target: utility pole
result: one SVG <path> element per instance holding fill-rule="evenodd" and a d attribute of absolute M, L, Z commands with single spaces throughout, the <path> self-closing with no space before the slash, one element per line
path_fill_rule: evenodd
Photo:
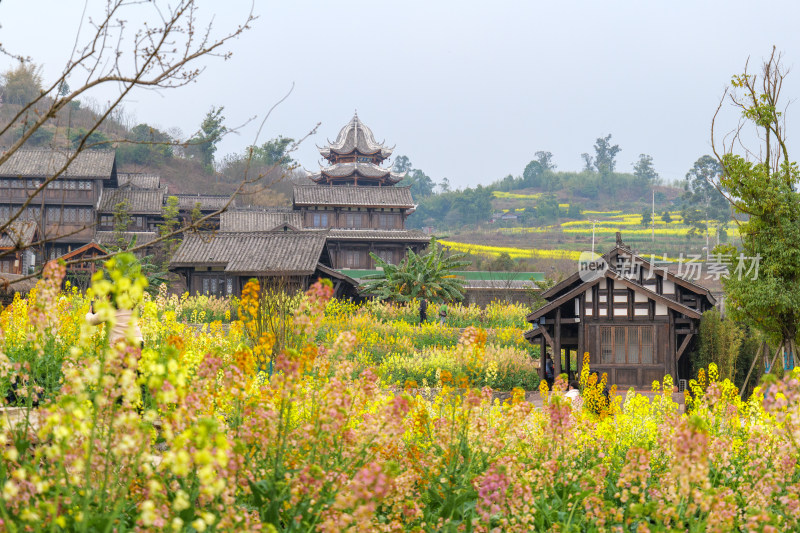
<path fill-rule="evenodd" d="M 595 220 L 592 220 L 593 225 L 592 238 L 592 257 L 594 260 L 595 246 L 595 224 L 599 221 Z"/>
<path fill-rule="evenodd" d="M 654 190 L 653 188 L 652 195 L 652 215 L 651 219 L 652 235 L 652 241 L 654 244 L 654 239 L 655 219 L 654 198 Z"/>

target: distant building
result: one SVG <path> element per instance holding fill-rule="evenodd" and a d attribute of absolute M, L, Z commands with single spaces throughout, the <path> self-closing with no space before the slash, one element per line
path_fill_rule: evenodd
<path fill-rule="evenodd" d="M 570 368 L 570 361 L 577 357 L 577 373 L 581 368 L 584 352 L 590 353 L 590 370 L 608 374 L 609 384 L 644 388 L 668 374 L 677 379 L 688 379 L 690 368 L 688 357 L 697 338 L 702 313 L 712 308 L 717 301 L 708 289 L 678 276 L 666 269 L 657 267 L 633 252 L 617 235 L 617 245 L 602 257 L 607 268 L 599 268 L 592 274 L 587 270 L 577 272 L 543 293 L 547 303 L 529 314 L 527 319 L 534 327 L 524 334 L 530 342 L 539 344 L 542 355 L 548 352 L 553 358 L 556 375 L 562 372 L 562 349 L 564 354 L 564 371 Z M 544 365 L 540 365 L 540 373 L 544 372 Z"/>
<path fill-rule="evenodd" d="M 404 176 L 380 166 L 394 150 L 376 142 L 370 129 L 356 115 L 339 133 L 336 140 L 318 150 L 329 164 L 309 176 L 311 184 L 293 186 L 292 208 L 236 209 L 227 211 L 220 216 L 220 232 L 187 237 L 170 264 L 170 269 L 182 274 L 192 292 L 239 294 L 247 277 L 259 277 L 267 281 L 288 280 L 296 287 L 304 288 L 319 276 L 332 278 L 338 293 L 355 295 L 356 282 L 346 274 L 348 269 L 371 269 L 376 265 L 369 252 L 391 263 L 398 263 L 409 249 L 420 252 L 429 243 L 429 236 L 419 231 L 405 229 L 406 219 L 415 209 L 409 187 L 396 187 Z M 258 255 L 260 246 L 273 246 L 274 243 L 290 243 L 272 250 L 264 261 L 248 264 L 256 270 L 241 271 L 237 253 Z M 213 262 L 203 258 L 206 248 L 218 249 L 214 241 L 227 242 L 224 261 L 217 252 Z M 291 256 L 301 252 L 307 259 L 300 268 Z M 197 250 L 190 253 L 189 246 Z"/>
<path fill-rule="evenodd" d="M 103 197 L 118 186 L 115 154 L 114 150 L 85 150 L 77 154 L 67 151 L 44 149 L 19 149 L 0 168 L 0 225 L 21 209 L 32 193 L 48 179 L 61 171 L 57 178 L 51 181 L 22 212 L 18 220 L 36 223 L 39 241 L 46 242 L 36 250 L 42 260 L 58 257 L 93 240 L 98 214 L 98 206 Z"/>

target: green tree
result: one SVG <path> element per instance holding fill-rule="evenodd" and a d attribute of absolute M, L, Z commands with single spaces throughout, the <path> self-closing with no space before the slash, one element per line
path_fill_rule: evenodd
<path fill-rule="evenodd" d="M 435 238 L 431 238 L 428 249 L 420 255 L 410 250 L 400 264 L 394 265 L 386 262 L 375 254 L 370 253 L 377 267 L 382 269 L 382 273 L 366 276 L 362 291 L 382 300 L 386 299 L 403 302 L 424 298 L 436 302 L 451 302 L 463 299 L 463 282 L 452 273 L 456 269 L 468 266 L 471 262 L 463 260 L 465 253 L 448 253 L 439 245 Z"/>
<path fill-rule="evenodd" d="M 410 191 L 413 197 L 419 198 L 429 196 L 433 194 L 433 190 L 435 185 L 432 179 L 420 169 L 414 169 L 407 173 L 403 181 L 403 185 L 410 186 Z"/>
<path fill-rule="evenodd" d="M 132 128 L 126 137 L 130 142 L 121 142 L 117 148 L 117 159 L 120 164 L 133 164 L 144 165 L 151 164 L 158 165 L 172 158 L 174 152 L 172 144 L 173 140 L 169 135 L 153 127 L 143 123 Z"/>
<path fill-rule="evenodd" d="M 131 244 L 126 235 L 132 220 L 130 213 L 130 202 L 126 199 L 114 205 L 113 212 L 113 238 L 115 251 L 123 251 L 128 249 Z"/>
<path fill-rule="evenodd" d="M 698 159 L 687 173 L 684 185 L 684 192 L 681 198 L 682 204 L 682 212 L 685 224 L 693 225 L 696 231 L 707 231 L 707 220 L 716 220 L 720 226 L 724 226 L 731 220 L 731 207 L 727 199 L 717 188 L 723 171 L 721 164 L 715 159 L 707 154 Z"/>
<path fill-rule="evenodd" d="M 739 276 L 735 272 L 723 281 L 731 317 L 761 330 L 772 341 L 793 352 L 800 319 L 800 194 L 797 189 L 800 179 L 797 163 L 790 159 L 785 139 L 785 125 L 780 92 L 786 74 L 780 63 L 781 57 L 774 51 L 763 65 L 759 76 L 746 71 L 732 78 L 732 85 L 724 95 L 741 114 L 743 123 L 735 130 L 730 143 L 718 150 L 712 133 L 712 145 L 722 167 L 720 182 L 736 209 L 750 217 L 738 227 L 742 242 L 742 252 L 746 257 L 759 258 L 757 276 L 753 272 Z M 746 141 L 737 136 L 744 126 L 753 126 L 758 130 L 759 147 L 748 146 L 747 152 L 755 160 L 751 160 L 733 152 L 732 148 Z M 719 247 L 720 251 L 734 254 L 738 251 L 729 245 Z"/>
<path fill-rule="evenodd" d="M 609 175 L 615 171 L 616 161 L 616 156 L 621 150 L 619 146 L 611 144 L 612 135 L 609 134 L 605 137 L 597 138 L 594 147 L 595 151 L 594 164 L 595 169 L 602 175 Z"/>
<path fill-rule="evenodd" d="M 295 141 L 293 138 L 284 137 L 279 135 L 277 138 L 269 140 L 259 147 L 254 146 L 247 149 L 252 151 L 252 164 L 263 166 L 280 166 L 287 167 L 293 165 L 294 161 L 289 154 L 289 149 Z"/>
<path fill-rule="evenodd" d="M 224 123 L 225 118 L 222 114 L 224 107 L 217 108 L 213 106 L 207 114 L 201 124 L 199 132 L 189 140 L 189 145 L 195 147 L 201 162 L 208 172 L 213 171 L 214 155 L 217 149 L 217 145 L 228 130 Z"/>
<path fill-rule="evenodd" d="M 540 165 L 544 171 L 553 171 L 556 169 L 557 165 L 552 161 L 553 155 L 550 151 L 537 151 L 535 154 L 536 160 Z"/>
<path fill-rule="evenodd" d="M 3 101 L 8 104 L 25 105 L 34 100 L 42 94 L 42 80 L 40 72 L 41 68 L 36 66 L 31 63 L 20 63 L 16 68 L 6 71 L 2 76 L 2 93 Z"/>
<path fill-rule="evenodd" d="M 399 155 L 395 160 L 392 167 L 394 171 L 400 173 L 407 172 L 412 170 L 413 166 L 409 158 L 404 155 Z"/>
<path fill-rule="evenodd" d="M 663 221 L 667 224 L 671 223 L 672 222 L 672 218 L 669 211 L 668 210 L 664 210 L 661 216 L 662 221 Z"/>
<path fill-rule="evenodd" d="M 650 225 L 652 221 L 652 217 L 651 210 L 646 208 L 642 211 L 641 216 L 642 216 L 641 225 L 646 226 Z"/>
<path fill-rule="evenodd" d="M 71 131 L 69 135 L 70 143 L 74 149 L 78 149 L 82 146 L 85 149 L 107 149 L 111 148 L 111 139 L 103 132 L 96 130 L 89 133 L 85 128 L 80 128 L 77 130 Z"/>
<path fill-rule="evenodd" d="M 692 365 L 692 374 L 696 375 L 701 368 L 707 368 L 710 363 L 715 363 L 718 367 L 720 378 L 734 380 L 736 374 L 737 362 L 744 337 L 744 332 L 734 321 L 727 317 L 723 318 L 717 309 L 711 309 L 703 314 L 700 326 L 698 353 L 691 359 Z"/>
<path fill-rule="evenodd" d="M 594 158 L 588 153 L 582 153 L 581 157 L 584 162 L 583 172 L 595 172 Z"/>
<path fill-rule="evenodd" d="M 544 173 L 544 169 L 542 165 L 539 161 L 534 160 L 528 163 L 523 172 L 523 185 L 527 187 L 540 187 L 543 173 Z"/>
<path fill-rule="evenodd" d="M 440 191 L 443 193 L 447 193 L 451 191 L 449 178 L 445 177 L 442 180 L 439 184 Z"/>
<path fill-rule="evenodd" d="M 173 233 L 180 227 L 179 208 L 179 199 L 175 196 L 169 196 L 162 210 L 162 217 L 163 221 L 158 227 L 159 236 L 166 238 L 158 243 L 158 252 L 155 259 L 157 263 L 163 271 L 167 271 L 169 263 L 172 257 L 180 244 L 181 240 L 176 236 L 166 237 L 169 235 Z"/>
<path fill-rule="evenodd" d="M 658 182 L 659 176 L 653 165 L 653 160 L 651 156 L 646 154 L 640 154 L 639 159 L 635 164 L 633 164 L 635 180 L 634 181 L 635 186 L 644 189 Z"/>

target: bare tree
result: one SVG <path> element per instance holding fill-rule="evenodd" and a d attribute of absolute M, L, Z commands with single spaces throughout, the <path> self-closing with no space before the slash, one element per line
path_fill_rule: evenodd
<path fill-rule="evenodd" d="M 211 57 L 227 59 L 232 53 L 226 48 L 249 27 L 256 18 L 251 10 L 244 16 L 240 25 L 223 30 L 220 35 L 211 24 L 200 26 L 196 0 L 181 0 L 168 4 L 162 1 L 108 0 L 103 15 L 99 20 L 88 19 L 84 24 L 91 28 L 86 39 L 77 31 L 72 55 L 57 78 L 48 82 L 33 98 L 24 102 L 9 119 L 0 122 L 0 136 L 4 136 L 20 125 L 24 125 L 21 135 L 0 155 L 0 165 L 6 162 L 48 123 L 68 121 L 79 98 L 85 103 L 95 91 L 103 87 L 116 89 L 116 95 L 103 107 L 98 107 L 91 123 L 82 128 L 67 156 L 49 175 L 28 192 L 28 198 L 0 223 L 0 232 L 7 232 L 29 207 L 41 202 L 46 188 L 65 173 L 82 151 L 98 147 L 93 138 L 100 126 L 112 119 L 126 116 L 122 105 L 134 89 L 175 89 L 196 81 L 205 69 L 200 60 Z M 265 174 L 251 175 L 247 173 L 222 208 L 172 232 L 160 235 L 155 241 L 134 247 L 134 251 L 199 227 L 228 208 L 236 195 L 261 180 Z M 69 236 L 69 234 L 48 235 L 36 242 L 17 245 L 13 251 L 0 252 L 0 256 L 29 247 L 41 247 L 44 243 Z M 150 15 L 139 27 L 129 28 L 125 19 L 135 9 L 138 20 L 146 9 Z M 30 63 L 30 59 L 0 47 L 0 52 L 25 64 Z M 296 143 L 289 150 L 296 150 L 298 144 L 314 132 L 316 128 Z M 72 233 L 94 226 L 93 222 Z M 131 142 L 122 138 L 113 141 Z"/>

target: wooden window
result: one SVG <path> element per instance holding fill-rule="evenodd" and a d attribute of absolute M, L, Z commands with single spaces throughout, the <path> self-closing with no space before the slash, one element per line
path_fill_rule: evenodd
<path fill-rule="evenodd" d="M 640 357 L 639 332 L 640 328 L 636 326 L 626 328 L 628 337 L 627 342 L 627 363 L 640 363 Z"/>
<path fill-rule="evenodd" d="M 625 341 L 625 328 L 621 327 L 615 327 L 614 335 L 615 353 L 615 357 L 614 362 L 618 364 L 624 363 L 626 362 L 625 355 L 626 342 Z"/>
<path fill-rule="evenodd" d="M 394 255 L 393 250 L 378 250 L 376 254 L 379 257 L 384 261 L 389 264 L 394 264 Z"/>
<path fill-rule="evenodd" d="M 601 363 L 626 364 L 654 364 L 654 331 L 653 326 L 602 326 L 601 331 Z"/>
<path fill-rule="evenodd" d="M 653 326 L 643 326 L 640 330 L 641 338 L 640 355 L 642 364 L 654 364 L 654 357 Z"/>
<path fill-rule="evenodd" d="M 363 266 L 363 258 L 365 254 L 360 251 L 349 250 L 344 252 L 345 256 L 345 267 L 350 268 L 359 268 Z"/>
<path fill-rule="evenodd" d="M 604 326 L 600 328 L 601 330 L 601 363 L 611 363 L 613 360 L 613 351 L 614 343 L 612 327 Z"/>
<path fill-rule="evenodd" d="M 346 213 L 345 218 L 345 228 L 361 228 L 363 219 L 361 213 Z"/>
<path fill-rule="evenodd" d="M 313 216 L 312 225 L 315 227 L 328 227 L 328 213 L 314 213 Z"/>
<path fill-rule="evenodd" d="M 394 229 L 396 226 L 397 215 L 393 214 L 388 214 L 380 213 L 378 219 L 378 225 L 380 229 Z"/>

